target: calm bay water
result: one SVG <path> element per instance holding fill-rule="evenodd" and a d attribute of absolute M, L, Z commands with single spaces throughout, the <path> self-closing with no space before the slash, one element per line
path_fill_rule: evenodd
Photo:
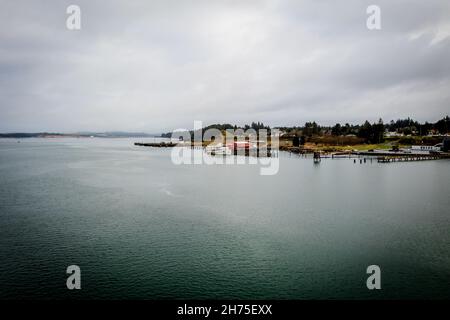
<path fill-rule="evenodd" d="M 0 141 L 0 298 L 164 299 L 215 298 L 271 299 L 390 298 L 450 298 L 450 162 L 445 160 L 409 163 L 378 164 L 374 161 L 359 165 L 348 159 L 324 159 L 320 165 L 314 165 L 312 160 L 281 153 L 279 174 L 272 176 L 260 176 L 258 165 L 241 166 L 173 165 L 170 159 L 170 149 L 154 149 L 133 146 L 134 139 L 25 139 Z M 82 271 L 82 288 L 79 292 L 66 290 L 66 266 L 78 264 Z M 380 265 L 382 273 L 382 291 L 369 291 L 366 287 L 366 267 L 373 264 Z"/>

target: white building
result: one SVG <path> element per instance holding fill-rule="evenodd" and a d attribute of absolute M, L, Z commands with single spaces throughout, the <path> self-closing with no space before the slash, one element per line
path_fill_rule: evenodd
<path fill-rule="evenodd" d="M 427 146 L 419 145 L 415 145 L 411 147 L 412 152 L 413 151 L 428 151 L 426 152 L 435 151 L 441 151 L 441 147 L 439 146 Z"/>

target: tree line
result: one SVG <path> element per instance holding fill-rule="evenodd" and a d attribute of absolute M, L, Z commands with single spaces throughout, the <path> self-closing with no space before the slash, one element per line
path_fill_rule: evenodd
<path fill-rule="evenodd" d="M 338 123 L 333 126 L 321 126 L 315 122 L 306 122 L 303 126 L 285 127 L 277 127 L 281 130 L 285 132 L 287 137 L 298 137 L 300 145 L 306 138 L 323 135 L 340 136 L 347 136 L 351 135 L 362 139 L 368 143 L 378 143 L 383 142 L 385 132 L 395 132 L 399 134 L 410 135 L 417 135 L 422 136 L 430 134 L 446 134 L 450 132 L 450 118 L 447 116 L 434 123 L 427 122 L 421 123 L 410 118 L 404 119 L 399 119 L 385 124 L 381 118 L 376 122 L 372 123 L 366 120 L 363 124 L 351 124 L 347 123 L 343 124 Z"/>
<path fill-rule="evenodd" d="M 213 124 L 202 128 L 202 136 L 207 130 L 212 129 L 216 129 L 222 132 L 226 131 L 227 130 L 233 130 L 235 131 L 240 129 L 244 131 L 251 129 L 255 130 L 257 132 L 263 129 L 267 130 L 268 134 L 270 134 L 270 130 L 271 130 L 270 126 L 266 125 L 265 126 L 263 122 L 252 122 L 250 125 L 246 124 L 242 126 L 234 125 L 226 123 L 227 124 Z M 170 131 L 169 133 L 165 133 L 161 134 L 161 137 L 167 138 L 171 138 L 172 134 Z M 194 131 L 190 129 L 189 133 L 190 131 L 191 139 L 194 135 Z"/>
<path fill-rule="evenodd" d="M 394 132 L 405 135 L 415 135 L 424 136 L 430 134 L 446 134 L 450 132 L 450 117 L 448 115 L 434 123 L 425 122 L 421 123 L 410 118 L 393 120 L 385 124 L 381 118 L 376 122 L 371 123 L 367 120 L 361 124 L 337 123 L 333 126 L 320 126 L 316 121 L 306 122 L 303 126 L 281 127 L 275 127 L 284 132 L 284 137 L 289 138 L 297 137 L 300 144 L 304 143 L 308 138 L 327 135 L 336 137 L 343 136 L 355 136 L 367 143 L 379 143 L 384 142 L 385 132 Z M 253 129 L 257 131 L 261 129 L 267 129 L 270 135 L 270 127 L 262 122 L 257 121 L 243 126 L 233 125 L 228 123 L 224 124 L 213 124 L 202 128 L 203 134 L 206 130 L 214 128 L 221 131 L 241 129 L 245 131 L 249 129 Z M 171 133 L 164 133 L 161 137 L 171 137 Z M 193 135 L 193 131 L 189 132 Z"/>

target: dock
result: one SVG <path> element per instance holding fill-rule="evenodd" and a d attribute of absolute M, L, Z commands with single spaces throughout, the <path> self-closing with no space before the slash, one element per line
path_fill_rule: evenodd
<path fill-rule="evenodd" d="M 265 147 L 251 148 L 243 148 L 231 149 L 231 155 L 237 156 L 256 157 L 278 157 L 278 150 L 273 150 L 269 145 Z M 164 148 L 169 148 L 181 145 L 179 143 L 169 142 L 145 143 L 139 142 L 135 142 L 134 145 L 137 146 L 149 147 Z M 180 146 L 188 148 L 200 150 L 205 150 L 205 144 L 203 141 L 200 145 L 196 143 L 192 142 L 193 143 L 188 143 Z"/>
<path fill-rule="evenodd" d="M 417 161 L 434 160 L 444 159 L 450 157 L 448 155 L 430 154 L 425 154 L 423 155 L 411 155 L 381 156 L 377 158 L 377 159 L 379 163 L 401 162 Z"/>

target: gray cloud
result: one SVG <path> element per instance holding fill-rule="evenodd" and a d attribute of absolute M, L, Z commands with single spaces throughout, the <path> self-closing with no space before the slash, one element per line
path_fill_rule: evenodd
<path fill-rule="evenodd" d="M 377 120 L 381 115 L 385 120 L 407 116 L 433 121 L 448 113 L 450 97 L 450 5 L 448 1 L 376 1 L 382 12 L 382 31 L 369 31 L 366 27 L 366 7 L 373 2 L 350 0 L 344 4 L 336 1 L 128 1 L 11 1 L 0 1 L 0 131 L 43 131 L 122 130 L 156 132 L 192 126 L 193 121 L 243 123 L 255 120 L 275 125 L 294 125 L 314 120 L 327 124 L 343 121 Z M 82 9 L 82 31 L 68 31 L 65 26 L 66 6 L 77 3 Z"/>

